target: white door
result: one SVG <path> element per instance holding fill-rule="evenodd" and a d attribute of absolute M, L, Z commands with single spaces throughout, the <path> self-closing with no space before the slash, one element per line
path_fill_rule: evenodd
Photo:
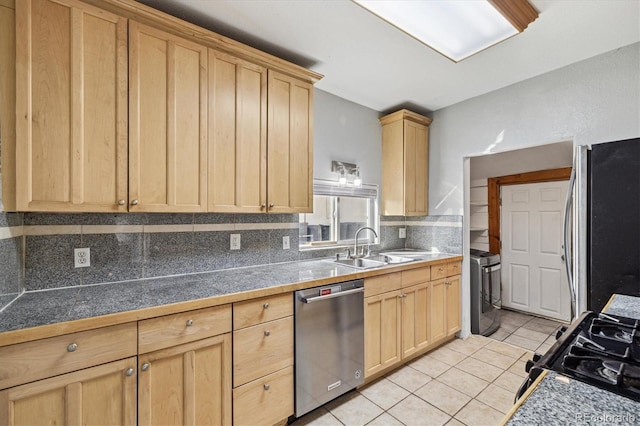
<path fill-rule="evenodd" d="M 502 186 L 501 233 L 502 246 L 501 255 L 502 266 L 503 306 L 510 308 L 560 320 L 570 320 L 570 298 L 563 256 L 563 221 L 568 181 L 538 183 Z"/>

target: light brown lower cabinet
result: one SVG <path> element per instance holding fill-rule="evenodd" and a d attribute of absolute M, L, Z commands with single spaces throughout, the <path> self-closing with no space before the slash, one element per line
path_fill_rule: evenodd
<path fill-rule="evenodd" d="M 401 337 L 401 330 L 402 324 L 400 290 L 396 290 L 365 298 L 364 322 L 365 326 L 365 377 L 370 376 L 399 362 L 402 358 Z M 366 289 L 367 281 L 364 283 Z"/>
<path fill-rule="evenodd" d="M 77 425 L 81 424 L 136 425 L 136 357 L 121 360 L 6 389 L 0 392 L 0 424 L 9 426 L 18 425 Z"/>
<path fill-rule="evenodd" d="M 461 329 L 461 279 L 460 275 L 455 275 L 447 278 L 446 283 L 446 293 L 445 297 L 446 303 L 446 320 L 447 336 L 452 336 Z"/>
<path fill-rule="evenodd" d="M 431 344 L 431 336 L 430 323 L 431 283 L 426 282 L 402 289 L 402 358 L 405 358 L 426 348 Z"/>
<path fill-rule="evenodd" d="M 234 389 L 233 393 L 234 409 L 233 424 L 238 426 L 253 425 L 270 425 L 288 418 L 294 412 L 294 379 L 293 366 L 290 366 L 260 378 Z"/>
<path fill-rule="evenodd" d="M 431 282 L 431 305 L 430 303 L 431 312 L 430 316 L 431 320 L 431 332 L 432 340 L 435 341 L 441 340 L 447 336 L 447 329 L 446 322 L 447 318 L 446 305 L 446 279 L 440 279 L 435 281 Z"/>

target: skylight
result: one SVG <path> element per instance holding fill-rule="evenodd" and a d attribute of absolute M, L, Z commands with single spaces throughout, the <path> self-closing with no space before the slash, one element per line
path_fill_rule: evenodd
<path fill-rule="evenodd" d="M 517 24 L 521 31 L 537 17 L 537 12 L 525 1 L 509 0 L 505 2 L 498 1 L 470 0 L 353 0 L 353 1 L 406 33 L 452 60 L 458 62 L 493 45 L 517 34 L 520 30 L 513 26 Z M 519 22 L 511 23 L 503 14 L 517 20 L 523 17 L 523 4 L 529 20 L 523 24 Z M 518 10 L 499 11 L 495 8 L 505 6 L 508 10 L 513 4 Z M 531 10 L 535 15 L 531 20 Z"/>

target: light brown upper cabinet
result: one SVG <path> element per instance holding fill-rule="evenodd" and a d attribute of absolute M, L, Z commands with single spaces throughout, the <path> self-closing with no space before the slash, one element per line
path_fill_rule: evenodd
<path fill-rule="evenodd" d="M 16 210 L 29 211 L 78 211 L 109 212 L 126 211 L 127 187 L 127 24 L 126 19 L 77 1 L 21 0 L 16 2 L 16 140 Z"/>
<path fill-rule="evenodd" d="M 129 68 L 130 72 L 129 113 L 129 211 L 168 212 L 206 212 L 207 155 L 207 47 L 130 20 L 129 27 Z"/>
<path fill-rule="evenodd" d="M 313 212 L 313 85 L 309 83 L 269 69 L 268 76 L 268 95 L 267 178 L 267 211 L 275 213 L 296 213 Z"/>
<path fill-rule="evenodd" d="M 267 187 L 266 176 L 267 136 L 266 132 L 267 112 L 267 69 L 232 56 L 209 49 L 209 110 L 208 131 L 209 147 L 208 210 L 212 212 L 266 212 Z"/>
<path fill-rule="evenodd" d="M 428 118 L 404 109 L 380 118 L 382 126 L 382 215 L 423 216 L 428 215 L 428 127 L 432 120 Z"/>

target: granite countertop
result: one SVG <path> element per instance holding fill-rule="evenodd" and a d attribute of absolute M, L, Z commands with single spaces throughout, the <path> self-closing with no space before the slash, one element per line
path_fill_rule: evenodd
<path fill-rule="evenodd" d="M 203 304 L 194 308 L 233 302 L 261 296 L 392 272 L 406 268 L 425 266 L 426 262 L 462 258 L 458 255 L 440 253 L 426 254 L 416 256 L 416 261 L 399 265 L 390 265 L 374 269 L 361 270 L 339 265 L 326 259 L 304 261 L 222 270 L 212 272 L 169 277 L 144 279 L 114 283 L 72 287 L 42 291 L 26 292 L 0 313 L 0 346 L 32 339 L 28 336 L 16 338 L 16 332 L 48 325 L 53 325 L 114 314 L 120 314 L 146 309 L 147 317 L 162 315 L 161 311 L 148 309 L 184 303 L 173 311 L 194 309 L 193 305 L 184 302 L 203 300 Z M 132 319 L 142 319 L 145 315 L 138 315 Z M 115 317 L 111 323 L 119 323 Z"/>
<path fill-rule="evenodd" d="M 550 370 L 545 374 L 531 393 L 506 422 L 507 426 L 526 425 L 552 425 L 581 424 L 597 425 L 606 424 L 632 424 L 636 425 L 640 423 L 640 403 L 616 394 L 559 374 Z M 614 295 L 609 303 L 603 311 L 610 314 L 632 318 L 640 319 L 640 297 L 621 295 Z"/>

